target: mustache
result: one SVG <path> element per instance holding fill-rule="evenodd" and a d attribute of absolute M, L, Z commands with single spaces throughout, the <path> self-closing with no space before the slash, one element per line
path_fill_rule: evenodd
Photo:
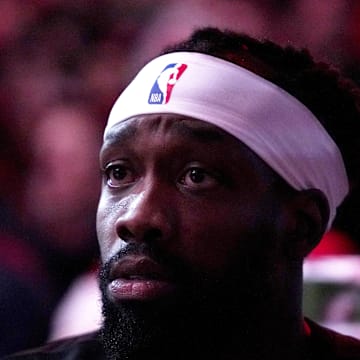
<path fill-rule="evenodd" d="M 170 254 L 165 252 L 161 249 L 147 243 L 128 243 L 125 247 L 121 249 L 107 261 L 100 264 L 99 275 L 101 287 L 105 287 L 110 278 L 111 271 L 114 266 L 123 259 L 130 256 L 134 256 L 145 257 L 165 269 L 172 278 L 184 282 L 188 281 L 191 277 L 191 270 L 185 263 L 178 258 Z"/>

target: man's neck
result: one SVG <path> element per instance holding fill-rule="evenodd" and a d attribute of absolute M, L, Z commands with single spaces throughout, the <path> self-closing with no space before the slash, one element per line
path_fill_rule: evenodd
<path fill-rule="evenodd" d="M 222 353 L 217 354 L 220 356 L 214 358 L 226 360 L 243 358 L 246 359 L 258 360 L 275 359 L 279 360 L 283 359 L 302 360 L 307 359 L 306 348 L 306 338 L 303 320 L 301 317 L 300 319 L 273 319 L 265 323 L 260 324 L 256 322 L 247 327 L 242 328 L 239 332 L 234 332 L 234 336 L 228 339 L 227 345 L 222 349 Z"/>

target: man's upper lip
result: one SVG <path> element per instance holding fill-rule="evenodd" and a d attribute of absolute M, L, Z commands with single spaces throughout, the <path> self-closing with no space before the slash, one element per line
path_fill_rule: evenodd
<path fill-rule="evenodd" d="M 163 280 L 170 280 L 170 274 L 164 267 L 147 256 L 141 255 L 127 255 L 122 258 L 113 264 L 110 271 L 110 281 L 117 279 L 130 279 Z"/>

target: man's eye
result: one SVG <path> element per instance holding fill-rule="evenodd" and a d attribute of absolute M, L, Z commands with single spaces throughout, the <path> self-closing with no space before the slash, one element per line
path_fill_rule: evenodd
<path fill-rule="evenodd" d="M 185 174 L 180 178 L 180 183 L 189 188 L 198 189 L 206 189 L 210 188 L 214 186 L 218 183 L 217 179 L 202 168 L 198 167 L 193 167 L 189 169 L 185 172 Z"/>
<path fill-rule="evenodd" d="M 134 181 L 134 177 L 131 171 L 125 166 L 121 164 L 110 164 L 106 166 L 105 171 L 107 185 L 114 188 L 129 184 L 130 183 Z"/>

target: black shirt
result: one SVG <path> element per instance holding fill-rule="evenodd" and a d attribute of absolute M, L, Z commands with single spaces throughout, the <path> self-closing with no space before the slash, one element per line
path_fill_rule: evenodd
<path fill-rule="evenodd" d="M 93 332 L 91 333 L 69 338 L 49 343 L 41 347 L 23 352 L 3 358 L 10 360 L 96 360 L 105 359 L 99 332 Z M 310 360 L 351 360 L 360 359 L 360 340 L 352 337 L 343 335 L 314 323 L 310 320 L 306 319 L 307 328 L 308 328 L 307 340 L 310 356 Z"/>

